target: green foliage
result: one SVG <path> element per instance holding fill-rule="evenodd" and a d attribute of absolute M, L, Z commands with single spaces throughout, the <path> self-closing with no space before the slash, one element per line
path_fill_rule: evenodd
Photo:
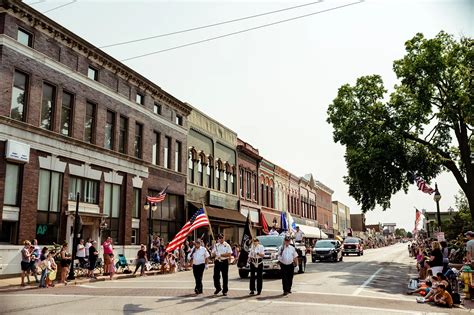
<path fill-rule="evenodd" d="M 413 175 L 419 175 L 429 181 L 446 169 L 453 173 L 461 189 L 465 192 L 471 208 L 471 216 L 474 216 L 474 167 L 470 162 L 470 151 L 469 142 L 472 135 L 474 117 L 473 90 L 474 41 L 470 38 L 463 38 L 459 41 L 441 31 L 434 39 L 427 39 L 420 33 L 406 43 L 406 55 L 401 59 L 394 62 L 393 70 L 400 81 L 387 101 L 382 78 L 378 75 L 359 77 L 353 86 L 346 84 L 339 88 L 337 96 L 328 109 L 328 122 L 334 126 L 334 140 L 346 146 L 345 158 L 349 173 L 344 179 L 349 186 L 349 194 L 358 201 L 363 211 L 372 210 L 378 205 L 385 209 L 389 208 L 391 196 L 401 190 L 407 192 L 409 186 L 413 181 Z M 457 141 L 455 146 L 453 136 Z"/>
<path fill-rule="evenodd" d="M 407 232 L 407 233 L 406 237 L 411 238 L 413 237 L 413 234 L 411 232 Z"/>
<path fill-rule="evenodd" d="M 456 197 L 456 207 L 458 211 L 453 214 L 452 218 L 448 221 L 442 223 L 442 229 L 445 233 L 445 237 L 448 239 L 456 239 L 460 235 L 462 235 L 469 230 L 474 230 L 468 205 L 467 200 L 463 192 L 461 190 Z"/>
<path fill-rule="evenodd" d="M 407 233 L 405 229 L 403 228 L 396 228 L 394 234 L 395 232 L 395 236 L 403 238 L 407 237 Z"/>

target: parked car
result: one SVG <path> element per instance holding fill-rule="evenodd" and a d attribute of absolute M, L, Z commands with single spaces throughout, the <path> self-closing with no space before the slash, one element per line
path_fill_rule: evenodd
<path fill-rule="evenodd" d="M 359 256 L 363 255 L 364 251 L 362 241 L 361 239 L 354 237 L 348 237 L 344 240 L 343 247 L 343 254 L 346 255 L 352 254 L 356 254 Z"/>
<path fill-rule="evenodd" d="M 337 262 L 343 260 L 342 245 L 340 241 L 332 239 L 328 239 L 326 240 L 318 240 L 315 245 L 312 252 L 312 262 L 314 263 L 317 261 L 332 261 Z"/>
<path fill-rule="evenodd" d="M 265 248 L 263 260 L 263 271 L 266 273 L 279 272 L 280 266 L 278 259 L 278 249 L 283 245 L 284 237 L 279 235 L 265 235 L 261 236 L 257 236 L 261 245 Z M 291 246 L 294 246 L 298 254 L 298 263 L 295 267 L 295 272 L 304 273 L 306 268 L 306 249 L 303 243 L 294 242 L 292 239 Z M 250 270 L 250 264 L 245 264 L 247 265 L 239 269 L 239 276 L 242 278 L 248 278 Z"/>

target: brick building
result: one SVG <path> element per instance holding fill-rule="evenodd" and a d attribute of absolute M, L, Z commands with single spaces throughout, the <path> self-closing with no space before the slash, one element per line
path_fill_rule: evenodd
<path fill-rule="evenodd" d="M 351 221 L 351 227 L 354 232 L 366 232 L 366 221 L 365 214 L 363 213 L 359 214 L 352 214 L 350 215 Z"/>
<path fill-rule="evenodd" d="M 20 1 L 1 0 L 0 5 L 0 150 L 0 243 L 20 244 L 23 240 L 37 238 L 41 245 L 72 240 L 72 226 L 77 193 L 79 193 L 79 211 L 82 223 L 82 237 L 100 240 L 109 235 L 113 237 L 117 245 L 125 246 L 147 242 L 148 227 L 148 214 L 143 207 L 146 195 L 154 195 L 168 185 L 168 194 L 164 202 L 153 208 L 153 231 L 169 240 L 184 223 L 184 201 L 186 185 L 186 161 L 182 157 L 186 155 L 187 139 L 187 118 L 191 108 L 150 81 L 89 43 Z M 127 248 L 116 246 L 119 251 Z"/>
<path fill-rule="evenodd" d="M 198 110 L 194 107 L 188 118 L 189 129 L 188 138 L 188 159 L 187 184 L 188 215 L 191 215 L 201 207 L 204 202 L 215 235 L 223 232 L 227 241 L 238 242 L 247 218 L 240 213 L 238 192 L 241 188 L 238 181 L 237 148 L 237 134 L 228 128 Z M 203 227 L 195 234 L 200 236 L 209 230 Z"/>
<path fill-rule="evenodd" d="M 262 158 L 259 154 L 259 150 L 239 138 L 237 141 L 237 149 L 239 173 L 239 187 L 240 209 L 241 214 L 245 217 L 250 213 L 250 218 L 253 225 L 253 230 L 255 236 L 260 225 L 260 215 L 261 207 L 259 203 L 259 183 L 258 178 L 260 162 Z"/>
<path fill-rule="evenodd" d="M 332 201 L 333 213 L 333 226 L 335 235 L 340 235 L 346 237 L 350 231 L 351 225 L 350 208 L 341 202 L 339 201 Z"/>
<path fill-rule="evenodd" d="M 260 197 L 259 201 L 261 206 L 261 210 L 264 215 L 269 227 L 274 226 L 280 227 L 280 212 L 275 207 L 275 189 L 274 185 L 275 169 L 275 165 L 271 162 L 263 158 L 260 164 L 259 173 L 260 193 Z"/>
<path fill-rule="evenodd" d="M 316 192 L 317 198 L 316 202 L 317 210 L 317 217 L 318 221 L 323 227 L 324 232 L 334 238 L 333 216 L 332 205 L 332 195 L 334 192 L 333 190 L 321 182 L 316 180 Z"/>

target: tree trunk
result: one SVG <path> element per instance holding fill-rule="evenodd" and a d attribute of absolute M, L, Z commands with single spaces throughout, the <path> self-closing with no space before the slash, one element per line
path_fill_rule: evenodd
<path fill-rule="evenodd" d="M 474 225 L 474 189 L 469 189 L 469 187 L 468 186 L 469 191 L 465 191 L 465 193 L 468 203 L 471 215 L 471 226 Z"/>

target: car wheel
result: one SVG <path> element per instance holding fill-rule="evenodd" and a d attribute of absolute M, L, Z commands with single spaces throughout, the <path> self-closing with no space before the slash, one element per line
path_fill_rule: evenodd
<path fill-rule="evenodd" d="M 249 274 L 249 271 L 241 269 L 239 269 L 239 274 L 240 278 L 248 278 Z"/>
<path fill-rule="evenodd" d="M 362 257 L 364 254 L 363 250 L 361 253 Z"/>
<path fill-rule="evenodd" d="M 312 261 L 314 263 L 316 263 L 316 260 L 313 256 Z"/>
<path fill-rule="evenodd" d="M 359 252 L 358 251 L 357 256 L 361 256 L 361 253 Z"/>

